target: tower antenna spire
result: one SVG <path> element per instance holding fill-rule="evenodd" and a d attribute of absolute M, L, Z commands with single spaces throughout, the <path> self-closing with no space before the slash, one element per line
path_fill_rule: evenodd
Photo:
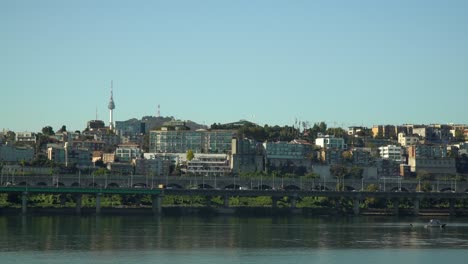
<path fill-rule="evenodd" d="M 111 91 L 110 100 L 108 106 L 109 112 L 110 110 L 110 116 L 109 129 L 112 130 L 113 130 L 114 126 L 113 115 L 113 111 L 115 108 L 115 104 L 113 98 L 113 80 L 111 80 Z"/>

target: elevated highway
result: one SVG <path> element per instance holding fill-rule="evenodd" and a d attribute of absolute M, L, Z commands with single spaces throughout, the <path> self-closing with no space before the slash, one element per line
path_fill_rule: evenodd
<path fill-rule="evenodd" d="M 455 202 L 458 200 L 468 199 L 468 192 L 457 192 L 453 191 L 433 192 L 383 191 L 372 192 L 364 191 L 345 191 L 320 189 L 322 190 L 287 189 L 257 188 L 258 189 L 227 188 L 223 189 L 217 188 L 204 188 L 209 185 L 205 184 L 199 188 L 186 189 L 178 188 L 170 188 L 162 189 L 136 185 L 132 188 L 126 187 L 99 187 L 95 181 L 93 186 L 84 186 L 68 187 L 57 184 L 54 186 L 32 186 L 28 184 L 1 186 L 0 193 L 17 193 L 22 195 L 22 212 L 27 213 L 27 207 L 28 195 L 36 193 L 55 194 L 70 194 L 74 195 L 76 202 L 76 212 L 80 214 L 81 206 L 81 196 L 84 194 L 96 195 L 96 213 L 100 214 L 101 210 L 100 200 L 102 195 L 110 194 L 133 195 L 151 195 L 153 204 L 153 213 L 160 214 L 162 210 L 161 203 L 162 196 L 167 195 L 200 196 L 209 197 L 222 197 L 224 203 L 224 207 L 229 208 L 229 201 L 231 197 L 252 197 L 267 196 L 272 198 L 272 207 L 277 207 L 277 202 L 282 198 L 287 197 L 291 208 L 296 208 L 296 201 L 305 197 L 323 197 L 337 199 L 348 199 L 353 201 L 353 211 L 357 216 L 360 212 L 360 204 L 367 198 L 377 198 L 389 200 L 393 202 L 394 214 L 398 214 L 400 201 L 404 199 L 410 200 L 413 206 L 414 214 L 419 214 L 419 205 L 421 200 L 426 199 L 432 199 L 439 200 L 444 199 L 449 201 L 450 213 L 455 215 Z"/>
<path fill-rule="evenodd" d="M 17 175 L 1 175 L 0 182 L 2 186 L 11 185 L 45 186 L 82 187 L 116 188 L 127 187 L 155 188 L 161 184 L 170 189 L 225 189 L 262 190 L 271 189 L 300 190 L 307 191 L 311 190 L 342 191 L 365 191 L 369 185 L 374 185 L 382 192 L 394 191 L 415 192 L 418 190 L 419 181 L 415 180 L 406 180 L 394 177 L 383 177 L 377 180 L 373 179 L 365 180 L 338 180 L 280 178 L 282 177 L 269 178 L 204 177 L 206 176 L 190 177 L 169 176 L 163 177 L 155 177 L 140 175 L 104 175 L 100 176 L 82 175 L 31 175 L 27 176 Z M 428 183 L 430 188 L 433 192 L 468 192 L 468 182 L 462 182 L 446 179 Z"/>

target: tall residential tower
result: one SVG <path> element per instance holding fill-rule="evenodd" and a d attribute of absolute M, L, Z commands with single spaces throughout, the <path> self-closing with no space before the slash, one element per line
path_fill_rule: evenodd
<path fill-rule="evenodd" d="M 112 130 L 114 129 L 113 112 L 113 111 L 115 108 L 115 104 L 113 98 L 113 81 L 111 81 L 111 93 L 110 100 L 108 106 L 109 111 L 110 109 L 110 120 L 109 129 Z"/>

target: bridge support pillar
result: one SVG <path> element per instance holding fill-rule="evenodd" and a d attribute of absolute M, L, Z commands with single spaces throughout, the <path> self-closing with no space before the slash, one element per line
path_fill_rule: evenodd
<path fill-rule="evenodd" d="M 75 211 L 77 215 L 80 215 L 81 214 L 82 202 L 82 194 L 78 194 L 75 196 L 76 204 Z"/>
<path fill-rule="evenodd" d="M 229 198 L 231 198 L 227 195 L 226 194 L 223 198 L 224 206 L 225 208 L 229 208 Z"/>
<path fill-rule="evenodd" d="M 272 208 L 277 208 L 278 206 L 277 201 L 278 203 L 279 198 L 277 197 L 272 196 L 271 198 L 272 200 Z"/>
<path fill-rule="evenodd" d="M 341 203 L 339 198 L 335 198 L 334 201 L 335 205 L 335 209 L 336 211 L 340 211 L 341 209 Z"/>
<path fill-rule="evenodd" d="M 455 199 L 449 199 L 449 210 L 450 216 L 454 216 L 456 215 L 455 206 Z"/>
<path fill-rule="evenodd" d="M 28 196 L 28 192 L 23 192 L 22 195 L 22 213 L 24 216 L 27 212 L 27 206 Z"/>
<path fill-rule="evenodd" d="M 67 200 L 66 194 L 60 194 L 60 203 L 63 207 L 66 203 L 66 199 Z"/>
<path fill-rule="evenodd" d="M 394 215 L 399 215 L 399 199 L 393 199 L 393 211 Z"/>
<path fill-rule="evenodd" d="M 207 207 L 211 207 L 211 203 L 212 197 L 210 196 L 206 196 L 205 198 L 205 202 Z"/>
<path fill-rule="evenodd" d="M 360 200 L 357 198 L 356 197 L 353 201 L 353 211 L 354 215 L 358 216 L 360 213 Z"/>
<path fill-rule="evenodd" d="M 102 194 L 101 193 L 97 193 L 96 196 L 96 214 L 101 214 L 101 198 Z"/>
<path fill-rule="evenodd" d="M 289 197 L 290 201 L 290 207 L 291 209 L 295 209 L 296 208 L 296 204 L 297 198 L 298 197 L 293 196 Z"/>
<path fill-rule="evenodd" d="M 162 197 L 159 195 L 153 195 L 152 198 L 152 210 L 154 215 L 160 215 L 162 211 Z"/>
<path fill-rule="evenodd" d="M 414 198 L 413 201 L 413 209 L 414 215 L 419 215 L 420 199 L 418 198 Z"/>

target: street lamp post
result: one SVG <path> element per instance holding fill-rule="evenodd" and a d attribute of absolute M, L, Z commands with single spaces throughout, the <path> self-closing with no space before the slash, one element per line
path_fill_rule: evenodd
<path fill-rule="evenodd" d="M 262 191 L 263 189 L 263 178 L 261 173 L 260 175 L 260 185 Z"/>
<path fill-rule="evenodd" d="M 15 184 L 15 180 L 16 170 L 13 170 L 12 175 L 12 184 Z"/>
<path fill-rule="evenodd" d="M 284 174 L 281 174 L 281 188 L 284 189 Z"/>
<path fill-rule="evenodd" d="M 273 189 L 275 189 L 275 173 L 272 174 L 273 178 Z"/>

